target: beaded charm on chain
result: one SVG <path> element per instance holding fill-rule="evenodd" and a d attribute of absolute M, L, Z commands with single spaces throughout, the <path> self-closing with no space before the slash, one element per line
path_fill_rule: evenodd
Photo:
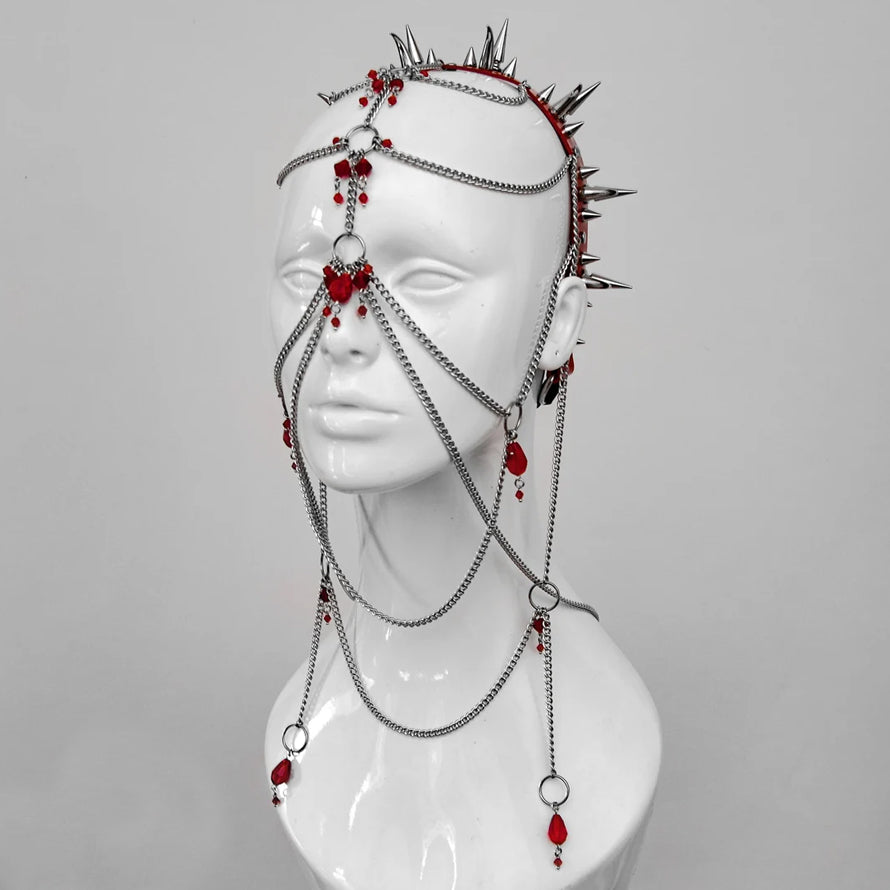
<path fill-rule="evenodd" d="M 333 158 L 334 202 L 345 207 L 344 230 L 334 241 L 330 262 L 323 269 L 323 281 L 275 360 L 275 384 L 284 410 L 283 435 L 321 551 L 321 577 L 300 711 L 282 733 L 284 756 L 271 772 L 272 803 L 277 807 L 285 801 L 294 759 L 310 744 L 306 716 L 322 629 L 332 622 L 357 694 L 373 716 L 389 729 L 413 738 L 437 738 L 464 727 L 490 704 L 508 680 L 533 633 L 543 666 L 550 769 L 538 785 L 539 798 L 552 812 L 545 834 L 554 847 L 554 866 L 559 870 L 568 832 L 560 811 L 570 797 L 569 783 L 557 771 L 554 734 L 552 610 L 563 604 L 599 617 L 591 606 L 562 597 L 549 576 L 554 531 L 568 379 L 575 369 L 572 355 L 560 369 L 545 373 L 537 396 L 538 406 L 557 402 L 544 566 L 540 577 L 529 567 L 497 526 L 506 473 L 514 477 L 515 500 L 523 501 L 528 460 L 518 439 L 523 405 L 534 384 L 544 346 L 554 315 L 559 284 L 566 276 L 579 275 L 590 289 L 625 288 L 619 281 L 585 273 L 585 266 L 599 259 L 583 251 L 589 221 L 600 216 L 588 203 L 633 193 L 629 190 L 585 185 L 598 168 L 582 166 L 574 135 L 583 124 L 566 120 L 598 86 L 577 87 L 558 102 L 550 102 L 553 85 L 537 93 L 515 78 L 516 59 L 505 65 L 506 21 L 496 39 L 489 27 L 478 61 L 472 48 L 461 65 L 441 63 L 431 49 L 425 62 L 409 27 L 404 41 L 394 34 L 400 64 L 369 70 L 363 81 L 334 94 L 318 94 L 329 105 L 355 94 L 358 108 L 368 113 L 362 122 L 324 148 L 313 150 L 289 162 L 277 177 L 279 187 L 291 171 L 307 163 Z M 300 386 L 326 324 L 339 329 L 341 313 L 352 303 L 358 316 L 378 325 L 423 406 L 486 529 L 470 567 L 455 591 L 436 611 L 415 620 L 388 615 L 366 600 L 341 568 L 332 549 L 328 530 L 326 488 L 320 484 L 317 496 L 301 450 L 296 422 Z M 407 165 L 478 188 L 520 195 L 541 195 L 567 177 L 569 189 L 569 240 L 564 257 L 546 295 L 541 328 L 526 371 L 511 404 L 503 407 L 472 381 L 425 335 L 381 281 L 365 255 L 365 242 L 355 230 L 356 209 L 372 200 L 373 153 L 378 152 Z M 531 615 L 509 661 L 486 695 L 455 721 L 435 728 L 408 727 L 385 715 L 370 697 L 345 631 L 334 586 L 334 577 L 350 599 L 376 617 L 395 627 L 414 628 L 440 619 L 469 589 L 493 538 L 531 584 L 528 595 Z M 375 123 L 382 110 L 396 106 L 403 91 L 422 84 L 455 90 L 471 97 L 513 107 L 532 101 L 552 125 L 564 149 L 566 162 L 546 179 L 536 184 L 514 184 L 487 179 L 403 152 L 378 133 Z M 448 430 L 383 310 L 384 304 L 456 382 L 503 421 L 504 444 L 494 498 L 490 506 L 485 504 Z M 490 92 L 446 77 L 455 70 L 484 74 L 512 87 L 513 93 Z M 285 397 L 282 379 L 283 366 L 298 340 L 308 332 L 308 339 L 295 374 L 289 404 Z M 349 242 L 360 252 L 357 259 L 345 262 L 340 246 Z"/>

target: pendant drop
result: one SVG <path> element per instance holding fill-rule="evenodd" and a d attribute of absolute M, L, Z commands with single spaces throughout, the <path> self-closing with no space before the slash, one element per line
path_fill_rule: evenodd
<path fill-rule="evenodd" d="M 519 442 L 513 440 L 508 443 L 506 447 L 505 458 L 505 465 L 507 470 L 513 475 L 517 477 L 514 483 L 516 488 L 516 497 L 520 502 L 524 497 L 523 489 L 525 484 L 523 479 L 521 478 L 528 466 L 528 460 Z"/>

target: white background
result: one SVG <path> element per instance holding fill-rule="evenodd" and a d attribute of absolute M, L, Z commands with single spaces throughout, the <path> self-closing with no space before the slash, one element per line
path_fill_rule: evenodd
<path fill-rule="evenodd" d="M 304 887 L 270 804 L 261 753 L 266 713 L 305 651 L 318 562 L 281 440 L 265 304 L 278 202 L 274 178 L 318 100 L 313 93 L 352 84 L 372 65 L 396 60 L 388 33 L 410 22 L 422 46 L 459 61 L 485 28 L 511 15 L 510 52 L 533 87 L 605 81 L 584 109 L 580 145 L 604 183 L 639 188 L 639 196 L 607 203 L 590 241 L 604 274 L 635 283 L 631 293 L 597 295 L 572 387 L 558 553 L 569 577 L 601 610 L 605 626 L 644 676 L 661 711 L 666 745 L 661 787 L 634 890 L 833 890 L 887 885 L 888 567 L 890 501 L 886 258 L 888 123 L 887 6 L 877 2 L 563 2 L 541 6 L 454 2 L 424 8 L 381 0 L 359 4 L 122 2 L 7 4 L 0 19 L 0 89 L 3 94 L 0 377 L 0 585 L 0 889 L 5 890 Z"/>

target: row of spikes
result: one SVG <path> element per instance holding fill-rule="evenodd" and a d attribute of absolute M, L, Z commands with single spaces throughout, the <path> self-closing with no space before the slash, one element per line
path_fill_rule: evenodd
<path fill-rule="evenodd" d="M 478 60 L 472 45 L 463 62 L 463 66 L 499 72 L 508 77 L 515 79 L 516 57 L 503 67 L 509 19 L 505 19 L 496 39 L 491 28 L 487 27 L 482 49 Z M 583 120 L 567 124 L 566 119 L 580 108 L 600 85 L 600 81 L 585 88 L 581 83 L 555 103 L 549 102 L 556 86 L 551 84 L 537 94 L 538 101 L 547 105 L 553 115 L 561 124 L 566 136 L 571 137 L 584 125 Z M 398 52 L 400 63 L 403 67 L 436 66 L 441 64 L 434 50 L 430 47 L 425 60 L 410 27 L 406 25 L 406 37 L 404 41 L 395 33 L 391 33 Z M 605 186 L 587 186 L 586 179 L 599 171 L 598 167 L 581 167 L 579 172 L 584 184 L 580 191 L 580 200 L 585 204 L 637 193 L 635 189 L 622 189 Z M 615 288 L 626 289 L 632 286 L 610 278 L 585 273 L 583 279 L 587 287 L 597 289 Z M 586 221 L 602 217 L 600 213 L 586 207 L 580 213 L 581 220 Z M 584 266 L 599 260 L 596 256 L 582 252 L 578 264 Z"/>

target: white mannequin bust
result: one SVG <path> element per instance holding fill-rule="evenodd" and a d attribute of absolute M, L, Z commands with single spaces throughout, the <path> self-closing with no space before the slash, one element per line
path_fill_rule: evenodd
<path fill-rule="evenodd" d="M 333 625 L 324 626 L 306 725 L 311 742 L 297 758 L 278 816 L 322 890 L 570 889 L 617 890 L 628 886 L 654 796 L 662 746 L 656 710 L 642 680 L 595 619 L 562 604 L 552 611 L 556 755 L 572 794 L 560 812 L 569 828 L 560 870 L 555 869 L 547 829 L 551 814 L 538 798 L 538 782 L 549 773 L 541 655 L 529 644 L 499 695 L 481 715 L 454 732 L 436 739 L 412 739 L 382 726 L 362 704 L 344 662 Z M 466 573 L 485 528 L 429 419 L 375 320 L 345 306 L 339 329 L 326 324 L 302 384 L 298 415 L 302 449 L 312 470 L 329 488 L 356 496 L 360 571 L 354 582 L 365 598 L 390 615 L 420 618 L 446 602 Z M 504 406 L 515 398 L 539 330 L 542 303 L 566 248 L 568 184 L 531 197 L 479 190 L 374 153 L 368 205 L 357 207 L 356 224 L 376 273 L 418 325 L 460 369 Z M 346 630 L 361 674 L 378 707 L 395 720 L 416 727 L 442 726 L 469 710 L 497 680 L 529 621 L 528 582 L 493 541 L 469 590 L 450 612 L 423 628 L 393 628 L 339 596 Z M 395 107 L 383 109 L 374 126 L 399 149 L 475 175 L 519 183 L 541 182 L 557 170 L 566 157 L 551 124 L 531 102 L 509 108 L 447 89 L 408 84 Z M 332 157 L 300 166 L 287 177 L 272 293 L 273 328 L 279 345 L 287 338 L 315 291 L 337 235 L 343 231 L 344 209 L 333 202 Z M 492 501 L 503 449 L 503 421 L 470 396 L 389 313 L 395 330 L 456 443 L 487 505 Z M 530 566 L 541 570 L 547 520 L 530 483 L 520 504 L 506 485 L 498 525 Z M 539 366 L 545 371 L 563 366 L 573 349 L 586 311 L 587 291 L 580 278 L 564 278 Z M 294 156 L 332 143 L 365 117 L 352 95 L 326 109 L 302 136 Z M 305 663 L 285 686 L 270 715 L 266 744 L 267 771 L 282 759 L 281 732 L 298 714 L 306 670 Z M 525 406 L 518 440 L 530 458 L 535 424 L 534 389 Z M 449 79 L 508 94 L 510 87 L 484 75 L 449 71 Z M 577 594 L 556 566 L 550 574 L 565 598 L 587 600 L 583 584 Z M 284 365 L 285 392 L 293 379 L 304 337 Z M 545 477 L 549 469 L 531 461 L 526 478 Z M 318 577 L 309 576 L 305 590 L 313 595 Z"/>

